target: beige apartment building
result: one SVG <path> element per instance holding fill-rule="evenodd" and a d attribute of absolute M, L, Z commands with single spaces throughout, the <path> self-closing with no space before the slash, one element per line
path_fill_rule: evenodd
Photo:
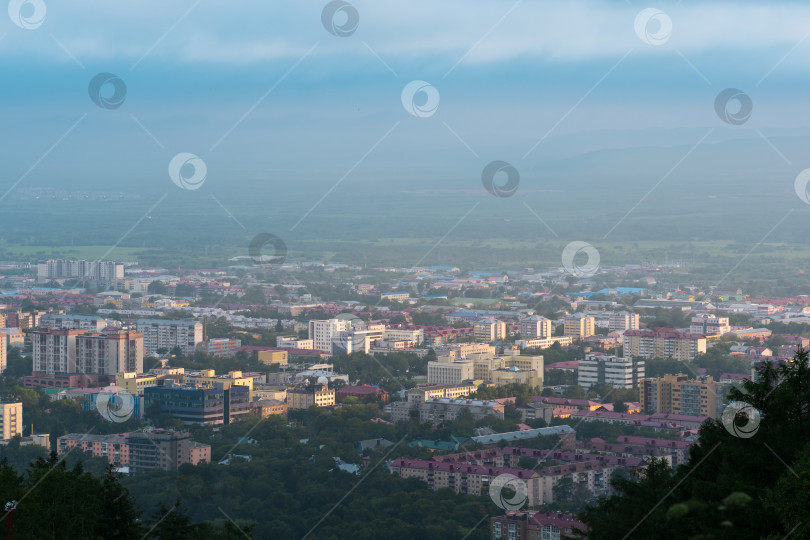
<path fill-rule="evenodd" d="M 23 431 L 23 408 L 21 402 L 0 402 L 0 434 L 3 440 L 10 439 L 17 435 L 22 435 Z"/>
<path fill-rule="evenodd" d="M 105 375 L 114 375 L 120 372 L 143 372 L 144 347 L 142 334 L 134 331 L 116 331 L 100 333 L 88 333 L 76 336 L 76 372 L 83 373 Z"/>
<path fill-rule="evenodd" d="M 564 323 L 564 335 L 576 338 L 584 338 L 590 336 L 595 335 L 595 317 L 585 317 L 573 316 L 565 318 Z"/>
<path fill-rule="evenodd" d="M 507 334 L 506 323 L 490 318 L 478 321 L 474 325 L 474 336 L 477 341 L 487 343 L 504 339 Z"/>
<path fill-rule="evenodd" d="M 677 374 L 656 378 L 642 379 L 640 386 L 640 403 L 643 412 L 704 416 L 717 418 L 722 414 L 728 385 L 715 381 L 710 376 L 690 380 L 686 374 Z"/>

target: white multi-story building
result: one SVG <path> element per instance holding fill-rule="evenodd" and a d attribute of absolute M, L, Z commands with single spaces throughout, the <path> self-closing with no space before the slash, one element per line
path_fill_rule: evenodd
<path fill-rule="evenodd" d="M 411 330 L 399 329 L 386 329 L 381 337 L 385 341 L 406 341 L 415 343 L 416 345 L 420 345 L 424 343 L 424 330 L 422 329 Z"/>
<path fill-rule="evenodd" d="M 112 282 L 124 279 L 124 264 L 111 261 L 100 261 L 51 259 L 37 264 L 37 281 L 41 283 L 57 279 L 75 279 L 108 282 Z"/>
<path fill-rule="evenodd" d="M 701 314 L 692 318 L 690 328 L 690 333 L 697 334 L 701 334 L 705 336 L 710 335 L 722 335 L 731 331 L 728 317 L 720 317 L 710 314 Z"/>
<path fill-rule="evenodd" d="M 331 352 L 333 338 L 340 332 L 352 329 L 352 320 L 335 318 L 327 320 L 309 320 L 308 336 L 313 342 L 315 349 Z"/>
<path fill-rule="evenodd" d="M 434 362 L 428 362 L 428 384 L 453 385 L 459 385 L 464 381 L 473 380 L 474 376 L 474 363 L 465 361 L 461 362 Z"/>
<path fill-rule="evenodd" d="M 136 328 L 143 336 L 144 353 L 148 356 L 156 355 L 159 348 L 170 350 L 178 346 L 184 355 L 190 355 L 194 353 L 198 344 L 203 340 L 202 322 L 191 320 L 174 320 L 140 319 L 136 323 Z"/>
<path fill-rule="evenodd" d="M 520 321 L 520 334 L 522 339 L 527 340 L 542 338 L 547 338 L 553 336 L 553 325 L 551 320 L 540 316 L 535 315 L 525 318 Z"/>
<path fill-rule="evenodd" d="M 87 333 L 87 330 L 36 330 L 31 332 L 33 348 L 33 372 L 43 372 L 49 375 L 69 373 L 77 373 L 76 360 L 76 340 L 78 336 Z"/>
<path fill-rule="evenodd" d="M 38 325 L 40 329 L 85 329 L 94 332 L 98 332 L 111 325 L 112 321 L 105 318 L 91 315 L 53 314 L 49 313 L 41 316 Z"/>
<path fill-rule="evenodd" d="M 333 336 L 331 346 L 328 350 L 334 355 L 353 354 L 351 353 L 362 352 L 368 354 L 373 343 L 380 340 L 382 336 L 382 332 L 378 330 L 359 330 L 351 329 L 339 332 Z"/>
<path fill-rule="evenodd" d="M 608 328 L 610 332 L 623 332 L 627 330 L 639 330 L 639 314 L 623 311 L 621 312 L 616 312 L 611 314 L 608 321 Z"/>
<path fill-rule="evenodd" d="M 638 387 L 639 381 L 645 377 L 645 364 L 643 360 L 604 355 L 589 355 L 584 359 L 578 361 L 578 384 L 586 389 L 596 384 L 605 384 L 617 388 L 627 389 Z"/>
<path fill-rule="evenodd" d="M 312 339 L 300 339 L 296 336 L 279 336 L 277 339 L 276 346 L 280 348 L 307 349 L 315 349 L 314 344 Z"/>

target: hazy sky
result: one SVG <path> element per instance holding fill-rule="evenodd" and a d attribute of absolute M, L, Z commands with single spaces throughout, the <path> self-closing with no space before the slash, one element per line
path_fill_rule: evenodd
<path fill-rule="evenodd" d="M 343 37 L 329 33 L 322 22 L 326 1 L 125 1 L 13 2 L 0 24 L 0 61 L 5 76 L 1 91 L 4 121 L 0 128 L 5 173 L 1 179 L 4 193 L 35 163 L 24 185 L 54 185 L 54 176 L 98 189 L 120 185 L 158 191 L 171 188 L 165 171 L 171 158 L 182 151 L 198 155 L 207 163 L 209 188 L 226 190 L 231 183 L 257 182 L 276 177 L 331 184 L 343 176 L 423 179 L 462 176 L 500 158 L 526 170 L 543 161 L 604 148 L 655 145 L 692 145 L 713 127 L 706 144 L 732 138 L 807 134 L 810 105 L 804 94 L 810 80 L 810 4 L 792 3 L 667 1 L 652 5 L 636 2 L 440 1 L 355 1 L 337 11 L 332 21 L 341 29 L 354 9 L 360 22 Z M 725 88 L 737 88 L 749 96 L 754 108 L 749 120 L 738 126 L 723 122 L 715 112 L 715 97 Z M 116 108 L 97 107 L 87 94 L 90 80 L 101 72 L 113 73 L 127 86 L 122 105 Z M 404 110 L 401 92 L 414 79 L 428 82 L 440 99 L 422 118 Z"/>

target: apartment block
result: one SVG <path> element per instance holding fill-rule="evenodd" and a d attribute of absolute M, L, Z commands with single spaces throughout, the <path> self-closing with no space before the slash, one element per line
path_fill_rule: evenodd
<path fill-rule="evenodd" d="M 37 283 L 44 283 L 51 280 L 66 279 L 74 279 L 107 282 L 112 282 L 124 279 L 124 264 L 111 261 L 100 261 L 52 259 L 37 264 Z"/>
<path fill-rule="evenodd" d="M 608 319 L 608 328 L 610 332 L 623 332 L 627 330 L 639 330 L 639 315 L 631 312 L 623 311 L 619 312 L 611 313 Z"/>
<path fill-rule="evenodd" d="M 194 353 L 198 344 L 202 341 L 203 328 L 201 322 L 192 320 L 174 320 L 140 319 L 136 321 L 136 328 L 138 332 L 142 333 L 144 342 L 144 351 L 147 356 L 155 356 L 160 348 L 170 350 L 178 346 L 182 354 L 189 356 Z"/>
<path fill-rule="evenodd" d="M 542 338 L 550 338 L 553 334 L 553 325 L 551 320 L 541 316 L 534 315 L 523 319 L 520 322 L 520 335 L 522 339 L 527 340 Z"/>
<path fill-rule="evenodd" d="M 47 313 L 42 315 L 39 319 L 38 325 L 40 329 L 53 329 L 57 330 L 62 329 L 85 329 L 94 332 L 100 332 L 115 322 L 102 317 L 91 315 L 56 314 Z"/>
<path fill-rule="evenodd" d="M 17 435 L 22 435 L 23 431 L 23 407 L 21 402 L 0 402 L 0 437 L 4 440 L 10 439 Z"/>
<path fill-rule="evenodd" d="M 491 318 L 487 318 L 476 322 L 473 326 L 474 328 L 474 336 L 477 342 L 489 343 L 501 340 L 505 338 L 507 334 L 506 323 Z"/>
<path fill-rule="evenodd" d="M 304 385 L 288 390 L 287 395 L 288 405 L 290 410 L 295 410 L 308 409 L 313 406 L 318 407 L 325 407 L 335 405 L 335 399 L 336 391 L 329 389 L 326 385 L 317 384 L 313 385 Z"/>
<path fill-rule="evenodd" d="M 706 352 L 706 339 L 702 334 L 698 334 L 663 331 L 650 331 L 634 330 L 625 332 L 623 337 L 624 355 L 628 357 L 659 358 L 671 358 L 681 361 L 693 360 L 697 356 Z"/>
<path fill-rule="evenodd" d="M 456 399 L 446 398 L 433 398 L 417 405 L 420 423 L 429 423 L 436 425 L 455 420 L 465 411 L 471 414 L 472 418 L 476 420 L 482 419 L 488 416 L 495 416 L 502 420 L 504 416 L 504 405 L 496 401 L 486 401 L 460 398 Z"/>
<path fill-rule="evenodd" d="M 148 428 L 132 432 L 107 435 L 83 434 L 73 433 L 59 437 L 57 443 L 57 454 L 63 455 L 76 447 L 97 457 L 106 458 L 114 467 L 129 467 L 131 474 L 158 468 L 168 471 L 176 471 L 179 466 L 185 464 L 196 465 L 211 461 L 211 446 L 193 440 L 189 432 Z"/>
<path fill-rule="evenodd" d="M 697 334 L 701 334 L 705 336 L 721 336 L 731 331 L 728 317 L 720 317 L 710 314 L 701 314 L 691 318 L 690 333 Z"/>
<path fill-rule="evenodd" d="M 7 367 L 7 359 L 8 345 L 7 334 L 4 332 L 0 332 L 0 373 L 4 372 Z"/>
<path fill-rule="evenodd" d="M 645 377 L 645 364 L 643 360 L 604 355 L 596 355 L 592 354 L 578 361 L 578 385 L 588 389 L 593 385 L 607 385 L 617 388 L 627 389 L 638 387 L 639 381 Z"/>
<path fill-rule="evenodd" d="M 416 478 L 425 482 L 429 489 L 436 490 L 443 488 L 450 488 L 456 492 L 480 496 L 489 494 L 489 487 L 492 480 L 501 475 L 507 474 L 512 475 L 526 483 L 528 494 L 528 507 L 535 507 L 542 503 L 542 489 L 540 475 L 537 471 L 504 467 L 491 467 L 480 465 L 470 465 L 411 459 L 396 459 L 390 464 L 390 472 L 405 478 Z"/>
<path fill-rule="evenodd" d="M 510 512 L 509 514 L 490 518 L 490 539 L 495 540 L 563 540 L 571 538 L 576 538 L 587 531 L 587 526 L 582 522 L 578 520 L 575 514 L 558 512 L 554 513 L 547 513 L 528 511 L 522 512 Z"/>
<path fill-rule="evenodd" d="M 576 338 L 584 338 L 595 334 L 595 318 L 593 317 L 576 315 L 574 316 L 566 317 L 564 321 L 564 335 Z"/>
<path fill-rule="evenodd" d="M 75 343 L 76 372 L 81 373 L 104 375 L 115 375 L 120 372 L 142 372 L 144 355 L 143 336 L 140 332 L 122 330 L 118 331 L 99 333 L 86 333 L 76 336 Z"/>
<path fill-rule="evenodd" d="M 660 413 L 680 415 L 705 416 L 713 418 L 719 418 L 724 408 L 726 395 L 729 385 L 715 381 L 709 376 L 698 379 L 690 379 L 685 373 L 675 375 L 666 375 L 661 378 L 643 379 L 640 386 L 640 402 L 642 410 L 649 413 Z"/>
<path fill-rule="evenodd" d="M 216 338 L 201 342 L 197 346 L 197 350 L 202 353 L 217 357 L 232 357 L 237 353 L 237 348 L 241 347 L 241 340 L 225 338 Z"/>
<path fill-rule="evenodd" d="M 157 430 L 143 430 L 129 433 L 127 440 L 129 448 L 129 468 L 132 473 L 137 473 L 159 468 L 168 471 L 176 471 L 181 464 L 190 463 L 191 451 L 190 444 L 192 439 L 190 434 L 186 432 L 180 432 Z M 210 461 L 210 454 L 207 460 Z"/>
<path fill-rule="evenodd" d="M 77 373 L 76 356 L 76 338 L 88 332 L 88 330 L 35 330 L 30 333 L 33 347 L 33 372 L 50 375 L 70 373 Z"/>

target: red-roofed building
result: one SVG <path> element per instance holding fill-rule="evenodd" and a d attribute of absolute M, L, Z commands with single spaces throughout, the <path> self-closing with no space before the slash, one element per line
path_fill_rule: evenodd
<path fill-rule="evenodd" d="M 491 539 L 496 540 L 531 540 L 535 539 L 550 540 L 559 540 L 577 536 L 575 531 L 586 531 L 586 525 L 578 520 L 574 514 L 567 513 L 515 512 L 510 512 L 506 515 L 492 517 L 490 521 Z"/>

